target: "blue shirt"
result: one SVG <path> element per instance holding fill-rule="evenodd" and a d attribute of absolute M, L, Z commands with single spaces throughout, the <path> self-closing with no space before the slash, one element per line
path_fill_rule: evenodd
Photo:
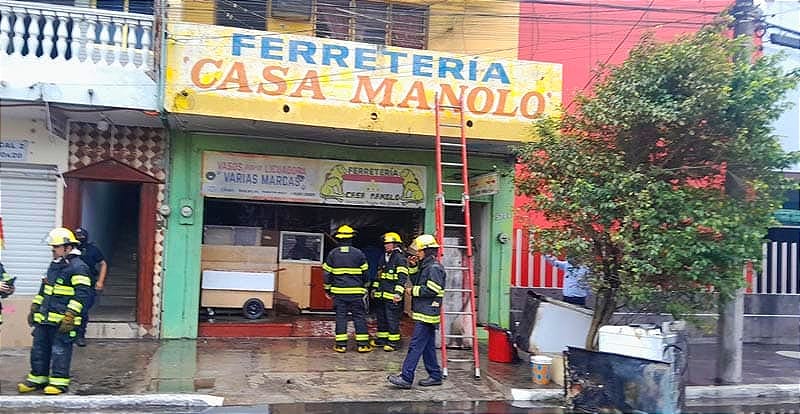
<path fill-rule="evenodd" d="M 100 272 L 97 269 L 97 264 L 105 260 L 103 254 L 97 246 L 93 243 L 89 242 L 80 246 L 81 254 L 81 258 L 88 266 L 90 270 L 90 276 L 92 280 L 92 286 L 96 283 Z"/>
<path fill-rule="evenodd" d="M 585 266 L 573 266 L 568 260 L 562 261 L 550 255 L 545 255 L 544 257 L 547 262 L 559 269 L 565 270 L 564 280 L 562 294 L 566 297 L 584 297 L 588 296 L 590 290 L 586 279 L 589 269 Z"/>

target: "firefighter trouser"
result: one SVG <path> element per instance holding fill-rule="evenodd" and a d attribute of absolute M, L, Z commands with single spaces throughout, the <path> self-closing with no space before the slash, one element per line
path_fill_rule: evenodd
<path fill-rule="evenodd" d="M 58 325 L 36 324 L 33 333 L 33 344 L 30 357 L 31 371 L 26 380 L 42 386 L 48 384 L 56 386 L 67 387 L 70 381 L 70 369 L 74 335 L 74 331 L 65 334 L 58 332 Z"/>
<path fill-rule="evenodd" d="M 443 374 L 437 359 L 437 355 L 435 345 L 435 336 L 437 324 L 432 324 L 416 321 L 414 331 L 409 346 L 408 353 L 403 363 L 401 377 L 412 384 L 416 368 L 420 359 L 423 359 L 425 368 L 431 378 L 435 380 L 442 380 Z"/>
<path fill-rule="evenodd" d="M 352 315 L 356 333 L 356 341 L 359 346 L 364 346 L 369 344 L 369 336 L 365 316 L 365 304 L 361 295 L 335 295 L 334 299 L 334 303 L 336 314 L 335 340 L 337 345 L 342 346 L 346 346 L 348 339 L 347 331 L 348 313 Z"/>
<path fill-rule="evenodd" d="M 388 344 L 397 347 L 400 340 L 400 321 L 403 309 L 403 301 L 395 303 L 394 301 L 385 299 L 375 299 L 375 303 L 377 323 L 376 345 L 384 345 Z"/>

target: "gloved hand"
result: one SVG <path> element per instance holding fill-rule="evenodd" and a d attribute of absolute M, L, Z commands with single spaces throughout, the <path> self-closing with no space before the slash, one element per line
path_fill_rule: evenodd
<path fill-rule="evenodd" d="M 58 331 L 61 333 L 68 333 L 74 329 L 75 325 L 74 321 L 75 315 L 71 311 L 67 311 L 59 326 Z"/>
<path fill-rule="evenodd" d="M 33 327 L 35 322 L 34 319 L 34 314 L 37 313 L 39 309 L 39 305 L 35 304 L 31 304 L 31 308 L 27 318 L 28 326 Z"/>

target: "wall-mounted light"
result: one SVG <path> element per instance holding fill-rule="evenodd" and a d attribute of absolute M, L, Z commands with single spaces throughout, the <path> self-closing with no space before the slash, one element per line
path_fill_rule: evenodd
<path fill-rule="evenodd" d="M 96 125 L 97 129 L 104 132 L 108 130 L 109 128 L 109 124 L 108 122 L 104 120 L 99 120 Z"/>

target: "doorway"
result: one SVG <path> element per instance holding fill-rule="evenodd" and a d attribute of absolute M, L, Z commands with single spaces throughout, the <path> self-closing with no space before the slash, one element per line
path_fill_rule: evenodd
<path fill-rule="evenodd" d="M 81 226 L 89 232 L 91 242 L 95 243 L 104 255 L 108 270 L 104 288 L 91 312 L 91 320 L 97 322 L 136 322 L 139 256 L 138 247 L 139 233 L 138 224 L 141 184 L 109 182 L 87 181 L 82 184 Z"/>

